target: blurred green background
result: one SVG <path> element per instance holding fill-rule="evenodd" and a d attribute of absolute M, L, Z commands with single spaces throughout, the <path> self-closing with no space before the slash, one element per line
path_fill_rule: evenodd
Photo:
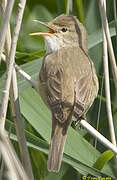
<path fill-rule="evenodd" d="M 29 147 L 30 154 L 35 180 L 69 180 L 67 179 L 78 180 L 82 179 L 88 176 L 96 176 L 117 178 L 116 172 L 117 168 L 114 163 L 113 153 L 97 141 L 95 148 L 95 139 L 84 129 L 73 126 L 74 127 L 69 128 L 68 136 L 66 141 L 65 152 L 61 169 L 59 173 L 51 173 L 47 171 L 46 162 L 47 164 L 47 156 L 50 139 L 51 129 L 51 119 L 50 112 L 44 104 L 37 93 L 30 85 L 30 84 L 18 75 L 18 80 L 20 100 L 21 111 L 25 126 L 28 147 Z M 32 1 L 28 0 L 26 6 L 19 38 L 17 48 L 16 59 L 16 63 L 20 65 L 28 73 L 34 78 L 36 78 L 40 70 L 42 59 L 45 54 L 44 41 L 42 37 L 33 37 L 28 35 L 33 32 L 45 31 L 44 27 L 37 23 L 32 21 L 35 19 L 47 22 L 59 15 L 67 12 L 68 0 L 36 0 Z M 109 129 L 105 101 L 106 103 L 104 85 L 102 53 L 102 38 L 100 14 L 97 0 L 73 0 L 73 9 L 70 14 L 77 16 L 81 22 L 85 25 L 89 35 L 88 42 L 89 54 L 96 68 L 100 86 L 98 96 L 87 114 L 87 120 L 92 126 L 96 127 L 98 118 L 99 118 L 99 131 L 106 137 L 110 139 Z M 113 12 L 113 1 L 109 0 L 107 2 L 107 14 L 116 57 L 116 41 L 115 24 Z M 110 66 L 109 63 L 110 73 L 111 95 L 113 116 L 115 128 L 115 132 L 117 132 L 117 98 Z M 10 110 L 8 110 L 6 126 L 7 130 L 12 127 L 11 139 L 18 154 L 19 150 L 15 134 L 15 130 L 10 113 Z M 0 100 L 1 98 L 2 92 L 4 85 L 6 68 L 4 63 L 2 63 L 0 69 Z M 16 0 L 11 19 L 11 31 L 13 31 L 17 10 L 18 1 Z M 101 110 L 99 115 L 99 105 L 101 101 Z"/>

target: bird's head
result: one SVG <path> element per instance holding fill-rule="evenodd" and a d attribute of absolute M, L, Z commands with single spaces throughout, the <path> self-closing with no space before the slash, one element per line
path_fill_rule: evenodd
<path fill-rule="evenodd" d="M 75 16 L 70 15 L 62 14 L 51 21 L 47 23 L 46 23 L 39 21 L 36 20 L 36 21 L 45 26 L 48 27 L 49 31 L 50 32 L 42 32 L 32 33 L 29 35 L 42 36 L 43 36 L 45 40 L 45 46 L 47 53 L 55 51 L 63 47 L 70 46 L 79 46 L 80 40 L 81 42 L 82 31 L 86 32 L 85 33 L 84 36 L 88 36 L 87 35 L 86 31 L 84 27 Z"/>

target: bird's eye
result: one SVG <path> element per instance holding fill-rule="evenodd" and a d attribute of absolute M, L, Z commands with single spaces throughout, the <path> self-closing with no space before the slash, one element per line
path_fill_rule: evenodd
<path fill-rule="evenodd" d="M 67 27 L 66 29 L 65 27 L 61 29 L 62 32 L 66 32 L 67 31 Z"/>

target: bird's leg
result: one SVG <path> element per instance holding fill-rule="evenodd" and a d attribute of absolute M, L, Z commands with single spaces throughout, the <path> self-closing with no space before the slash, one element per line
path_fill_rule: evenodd
<path fill-rule="evenodd" d="M 87 121 L 86 117 L 84 116 L 86 115 L 83 115 L 80 117 L 75 121 L 74 122 L 76 128 L 76 126 L 80 129 L 81 128 L 80 121 L 82 120 L 86 120 Z"/>

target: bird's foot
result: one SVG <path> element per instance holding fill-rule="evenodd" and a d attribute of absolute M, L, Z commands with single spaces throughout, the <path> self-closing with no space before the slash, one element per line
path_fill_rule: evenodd
<path fill-rule="evenodd" d="M 80 130 L 82 127 L 80 124 L 81 119 L 82 120 L 86 120 L 87 121 L 86 117 L 82 116 L 80 117 L 75 121 L 74 122 L 75 127 L 79 128 Z"/>

